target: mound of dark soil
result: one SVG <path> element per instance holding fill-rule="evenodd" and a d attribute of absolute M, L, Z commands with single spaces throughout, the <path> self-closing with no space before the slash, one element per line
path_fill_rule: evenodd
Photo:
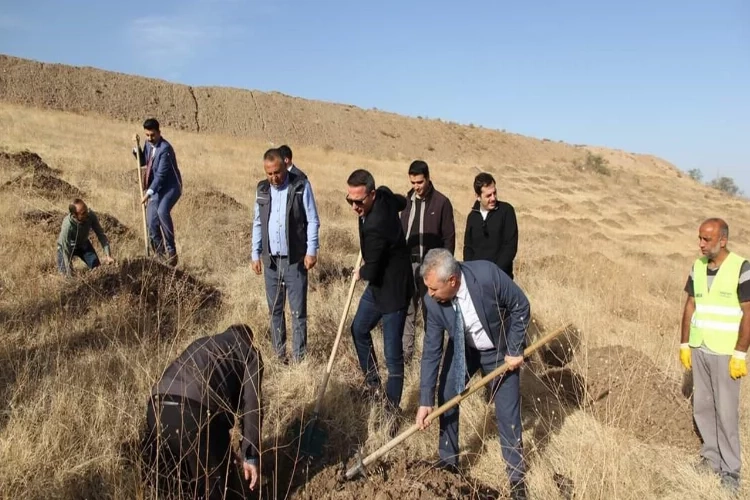
<path fill-rule="evenodd" d="M 319 260 L 316 265 L 313 272 L 309 273 L 309 278 L 311 287 L 326 286 L 338 282 L 350 280 L 352 274 L 354 262 L 349 263 L 329 257 L 328 259 L 324 257 Z"/>
<path fill-rule="evenodd" d="M 680 382 L 669 377 L 644 354 L 632 348 L 620 346 L 609 346 L 588 351 L 588 367 L 586 379 L 589 401 L 593 415 L 604 424 L 611 425 L 628 431 L 647 443 L 657 442 L 692 450 L 699 446 L 699 440 L 694 430 L 691 407 L 688 400 L 683 398 Z"/>
<path fill-rule="evenodd" d="M 291 498 L 310 500 L 322 498 L 359 500 L 364 499 L 393 500 L 420 499 L 494 499 L 500 497 L 500 492 L 466 476 L 447 472 L 423 461 L 399 461 L 385 463 L 370 470 L 367 477 L 345 482 L 341 480 L 342 470 L 331 467 L 321 472 L 291 496 Z"/>
<path fill-rule="evenodd" d="M 32 191 L 38 195 L 48 199 L 71 198 L 82 197 L 83 193 L 80 189 L 74 186 L 52 174 L 44 171 L 35 171 L 18 176 L 11 180 L 6 182 L 2 187 L 6 189 L 16 189 L 26 191 Z"/>
<path fill-rule="evenodd" d="M 0 152 L 0 165 L 7 167 L 16 167 L 24 170 L 28 170 L 37 173 L 44 173 L 51 174 L 59 172 L 52 169 L 43 161 L 39 155 L 30 151 L 26 150 L 24 151 L 14 153 Z"/>
<path fill-rule="evenodd" d="M 29 224 L 37 227 L 41 229 L 46 233 L 55 233 L 59 231 L 65 214 L 64 212 L 56 210 L 48 211 L 34 209 L 32 210 L 23 212 L 21 216 L 24 221 Z"/>
<path fill-rule="evenodd" d="M 92 271 L 84 272 L 81 278 L 73 280 L 54 297 L 19 305 L 11 311 L 0 311 L 0 318 L 6 322 L 19 322 L 29 327 L 51 319 L 62 320 L 79 317 L 96 310 L 102 304 L 116 299 L 121 304 L 122 314 L 115 318 L 121 326 L 129 325 L 127 330 L 148 334 L 171 334 L 185 322 L 203 323 L 213 320 L 221 303 L 221 294 L 217 289 L 204 283 L 187 273 L 147 258 L 136 258 L 122 261 L 112 266 L 102 266 Z"/>
<path fill-rule="evenodd" d="M 201 235 L 206 246 L 211 245 L 211 251 L 204 254 L 203 260 L 194 263 L 208 269 L 214 269 L 225 266 L 230 267 L 249 265 L 249 260 L 253 215 L 252 210 L 225 193 L 211 189 L 197 191 L 187 191 L 179 201 L 175 209 L 191 213 L 196 213 L 195 217 L 191 218 L 191 224 L 195 233 Z M 213 244 L 219 241 L 223 244 Z"/>

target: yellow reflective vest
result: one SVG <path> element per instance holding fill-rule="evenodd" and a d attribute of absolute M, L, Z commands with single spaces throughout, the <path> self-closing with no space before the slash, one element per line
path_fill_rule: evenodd
<path fill-rule="evenodd" d="M 730 252 L 720 267 L 712 282 L 710 291 L 708 287 L 707 267 L 708 259 L 703 257 L 695 261 L 693 268 L 693 285 L 696 308 L 691 320 L 689 343 L 690 347 L 699 347 L 704 344 L 710 350 L 720 354 L 729 355 L 733 353 L 738 338 L 740 322 L 743 314 L 740 304 L 738 294 L 739 277 L 744 258 Z"/>

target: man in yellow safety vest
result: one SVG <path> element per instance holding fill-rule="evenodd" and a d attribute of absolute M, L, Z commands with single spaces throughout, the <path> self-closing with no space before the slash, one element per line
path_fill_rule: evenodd
<path fill-rule="evenodd" d="M 740 454 L 739 411 L 740 378 L 747 374 L 746 355 L 750 341 L 750 265 L 747 260 L 727 249 L 728 225 L 723 219 L 711 218 L 702 223 L 699 229 L 699 246 L 703 256 L 695 261 L 685 288 L 688 295 L 683 312 L 681 334 L 680 361 L 687 370 L 693 369 L 694 391 L 693 409 L 695 421 L 703 442 L 698 469 L 719 474 L 723 486 L 734 494 L 739 494 L 741 458 Z"/>

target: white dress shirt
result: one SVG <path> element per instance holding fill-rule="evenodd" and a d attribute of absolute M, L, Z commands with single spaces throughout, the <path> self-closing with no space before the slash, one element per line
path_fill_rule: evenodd
<path fill-rule="evenodd" d="M 468 345 L 479 350 L 487 350 L 494 349 L 494 345 L 491 340 L 488 334 L 484 329 L 479 318 L 465 282 L 465 277 L 462 272 L 461 277 L 461 283 L 457 292 L 456 299 L 461 310 L 464 321 L 464 334 Z"/>

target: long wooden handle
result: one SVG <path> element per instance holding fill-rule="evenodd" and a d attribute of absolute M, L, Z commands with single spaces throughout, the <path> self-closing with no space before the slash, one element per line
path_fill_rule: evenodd
<path fill-rule="evenodd" d="M 429 423 L 436 419 L 447 411 L 458 405 L 462 401 L 486 385 L 495 378 L 505 373 L 508 369 L 508 365 L 503 363 L 478 381 L 465 389 L 463 392 L 457 395 L 437 408 L 425 418 L 425 423 Z M 351 479 L 361 472 L 362 468 L 372 463 L 384 455 L 389 451 L 418 431 L 419 428 L 416 423 L 396 437 L 363 459 L 362 461 L 346 471 L 346 478 Z M 572 323 L 550 333 L 544 336 L 525 349 L 524 353 L 524 357 L 528 357 L 541 347 L 572 327 Z"/>
<path fill-rule="evenodd" d="M 362 259 L 362 255 L 360 250 L 353 272 L 347 300 L 340 321 L 337 334 L 335 339 L 321 386 L 319 391 L 314 409 L 313 418 L 317 417 L 322 406 L 323 399 L 330 376 L 344 327 L 349 311 L 357 280 L 356 274 L 361 264 Z"/>
<path fill-rule="evenodd" d="M 144 234 L 144 248 L 146 256 L 149 256 L 150 252 L 147 223 L 146 214 L 146 208 L 141 201 L 143 196 L 144 189 L 141 171 L 141 155 L 140 142 L 136 140 L 136 155 L 137 167 L 136 171 L 138 176 L 139 190 L 138 202 L 141 207 L 142 219 Z"/>

